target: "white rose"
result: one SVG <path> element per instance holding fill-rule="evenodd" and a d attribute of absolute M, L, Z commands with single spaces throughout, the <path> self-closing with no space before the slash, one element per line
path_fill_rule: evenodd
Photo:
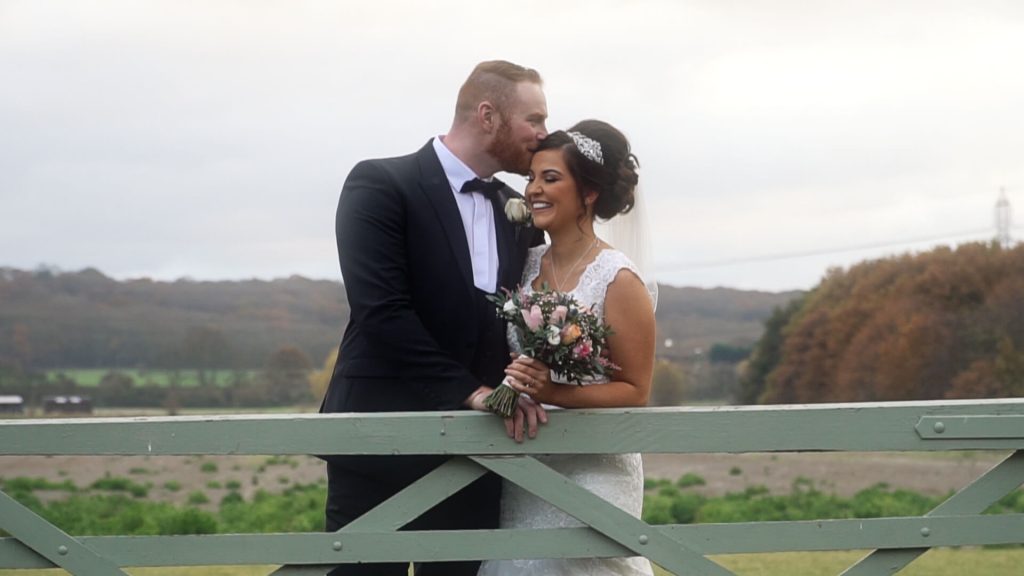
<path fill-rule="evenodd" d="M 503 312 L 510 313 L 514 312 L 517 308 L 515 303 L 512 299 L 508 299 L 503 306 Z"/>
<path fill-rule="evenodd" d="M 547 340 L 550 345 L 558 345 L 561 341 L 561 330 L 558 326 L 549 325 L 547 329 L 548 334 L 547 336 Z"/>
<path fill-rule="evenodd" d="M 529 207 L 523 198 L 511 198 L 506 203 L 504 207 L 505 214 L 508 220 L 516 224 L 524 224 L 530 222 L 530 212 Z"/>

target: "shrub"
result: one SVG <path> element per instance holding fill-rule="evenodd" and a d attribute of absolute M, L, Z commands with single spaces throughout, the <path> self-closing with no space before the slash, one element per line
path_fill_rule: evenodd
<path fill-rule="evenodd" d="M 678 524 L 690 524 L 696 521 L 698 510 L 706 503 L 706 498 L 698 494 L 690 492 L 681 493 L 673 500 L 670 510 L 674 522 Z"/>
<path fill-rule="evenodd" d="M 271 494 L 261 490 L 254 495 L 251 502 L 227 503 L 221 507 L 220 519 L 224 532 L 237 533 L 298 532 L 314 532 L 323 530 L 323 504 L 326 497 L 326 489 L 322 484 L 308 485 L 295 484 L 280 494 Z"/>
<path fill-rule="evenodd" d="M 218 489 L 222 488 L 221 482 L 217 481 L 210 481 L 205 485 L 209 489 Z"/>
<path fill-rule="evenodd" d="M 662 479 L 644 478 L 644 489 L 645 491 L 654 489 L 670 483 L 667 479 Z"/>
<path fill-rule="evenodd" d="M 35 495 L 28 491 L 20 490 L 8 491 L 9 496 L 34 512 L 39 513 L 44 507 L 42 503 Z"/>
<path fill-rule="evenodd" d="M 854 518 L 871 518 L 891 516 L 919 516 L 934 508 L 938 503 L 935 499 L 907 490 L 893 490 L 884 484 L 879 484 L 859 492 L 850 500 Z"/>
<path fill-rule="evenodd" d="M 200 471 L 204 473 L 215 473 L 218 471 L 218 467 L 216 463 L 207 461 L 208 462 L 203 462 L 200 466 Z"/>
<path fill-rule="evenodd" d="M 164 483 L 163 487 L 167 490 L 172 492 L 176 492 L 180 490 L 181 486 L 180 482 L 173 480 L 171 480 Z"/>
<path fill-rule="evenodd" d="M 716 523 L 727 522 L 803 520 L 850 517 L 849 506 L 847 502 L 835 495 L 827 495 L 812 488 L 808 488 L 798 479 L 794 484 L 790 495 L 772 496 L 764 486 L 751 487 L 740 493 L 730 493 L 721 498 L 712 499 L 698 509 L 695 521 Z"/>
<path fill-rule="evenodd" d="M 220 505 L 222 507 L 229 505 L 244 503 L 244 499 L 241 494 L 235 491 L 231 491 L 222 498 Z"/>
<path fill-rule="evenodd" d="M 210 514 L 195 508 L 185 508 L 159 517 L 157 524 L 160 534 L 174 535 L 193 534 L 213 534 L 218 532 L 218 524 L 216 519 Z"/>
<path fill-rule="evenodd" d="M 45 505 L 29 493 L 17 492 L 10 495 L 21 503 L 71 535 L 151 535 L 206 534 L 217 533 L 219 528 L 216 518 L 210 514 L 193 508 L 177 508 L 170 504 L 130 499 L 121 494 L 94 494 L 88 495 L 76 494 L 65 500 L 54 501 Z"/>
<path fill-rule="evenodd" d="M 16 477 L 3 480 L 0 484 L 5 492 L 31 492 L 37 490 L 57 490 L 71 492 L 75 492 L 79 489 L 69 478 L 60 483 L 53 482 L 41 477 L 34 478 L 24 477 Z"/>
<path fill-rule="evenodd" d="M 76 495 L 64 501 L 53 502 L 41 512 L 42 516 L 72 535 L 159 535 L 216 533 L 218 529 L 217 521 L 212 515 L 195 509 L 177 508 L 170 504 L 127 499 L 124 495 L 92 495 L 87 497 Z"/>
<path fill-rule="evenodd" d="M 704 478 L 694 473 L 686 473 L 677 480 L 676 486 L 680 488 L 685 488 L 693 486 L 702 486 L 707 484 Z"/>
<path fill-rule="evenodd" d="M 229 490 L 236 491 L 241 488 L 241 483 L 236 480 L 230 480 L 226 482 L 225 487 Z"/>
<path fill-rule="evenodd" d="M 673 502 L 672 498 L 662 495 L 655 495 L 653 496 L 645 495 L 644 500 L 642 518 L 645 522 L 655 525 L 660 524 L 672 524 L 674 519 L 672 512 L 672 506 Z"/>
<path fill-rule="evenodd" d="M 659 487 L 657 491 L 657 495 L 672 498 L 677 498 L 680 494 L 680 490 L 671 484 L 666 484 Z"/>
<path fill-rule="evenodd" d="M 143 498 L 148 495 L 149 485 L 138 484 L 126 478 L 106 476 L 95 481 L 90 487 L 95 490 L 122 491 L 128 492 L 133 496 L 137 498 Z"/>
<path fill-rule="evenodd" d="M 201 491 L 194 491 L 189 494 L 187 498 L 187 502 L 192 505 L 200 505 L 205 504 L 210 502 L 210 501 L 206 494 Z"/>

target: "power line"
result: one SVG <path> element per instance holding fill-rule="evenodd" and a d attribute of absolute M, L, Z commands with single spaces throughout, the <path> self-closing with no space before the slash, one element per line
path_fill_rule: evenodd
<path fill-rule="evenodd" d="M 982 229 L 945 234 L 937 236 L 920 237 L 891 241 L 870 243 L 843 247 L 772 254 L 717 260 L 675 263 L 657 267 L 656 271 L 660 273 L 668 273 L 749 263 L 764 262 L 852 252 L 873 249 L 894 247 L 925 242 L 932 242 L 979 235 L 992 236 L 991 228 Z"/>

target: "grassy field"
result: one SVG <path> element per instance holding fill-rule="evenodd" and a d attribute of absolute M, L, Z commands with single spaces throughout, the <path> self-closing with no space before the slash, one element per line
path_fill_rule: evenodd
<path fill-rule="evenodd" d="M 1019 574 L 1024 562 L 1024 549 L 978 549 L 936 550 L 929 552 L 901 572 L 899 576 L 962 576 L 966 575 L 1009 576 Z M 849 552 L 752 554 L 748 555 L 718 556 L 712 559 L 741 576 L 835 576 L 862 556 L 864 552 Z M 242 567 L 150 568 L 127 569 L 128 573 L 134 576 L 266 576 L 275 566 L 248 566 Z M 67 573 L 62 570 L 0 570 L 0 576 L 54 576 Z M 656 569 L 657 576 L 669 576 L 668 572 Z"/>
<path fill-rule="evenodd" d="M 105 368 L 84 369 L 71 369 L 49 370 L 45 372 L 49 380 L 54 380 L 60 373 L 72 379 L 81 387 L 96 387 L 105 375 L 113 369 Z M 135 380 L 137 385 L 144 385 L 169 386 L 173 376 L 172 371 L 158 370 L 143 370 L 123 369 L 118 371 L 128 375 Z M 256 370 L 214 370 L 208 372 L 208 378 L 220 386 L 225 386 L 232 382 L 238 372 L 248 379 L 256 374 Z M 197 386 L 199 382 L 196 370 L 192 369 L 178 371 L 179 385 L 183 387 Z"/>

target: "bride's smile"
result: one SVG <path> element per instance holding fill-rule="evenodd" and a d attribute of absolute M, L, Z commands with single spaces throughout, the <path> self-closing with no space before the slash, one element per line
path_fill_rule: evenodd
<path fill-rule="evenodd" d="M 566 164 L 563 153 L 560 149 L 542 150 L 534 155 L 527 177 L 526 197 L 531 209 L 534 226 L 547 231 L 557 230 L 566 225 L 575 227 L 578 219 L 585 210 L 578 193 L 576 183 L 572 177 Z"/>

